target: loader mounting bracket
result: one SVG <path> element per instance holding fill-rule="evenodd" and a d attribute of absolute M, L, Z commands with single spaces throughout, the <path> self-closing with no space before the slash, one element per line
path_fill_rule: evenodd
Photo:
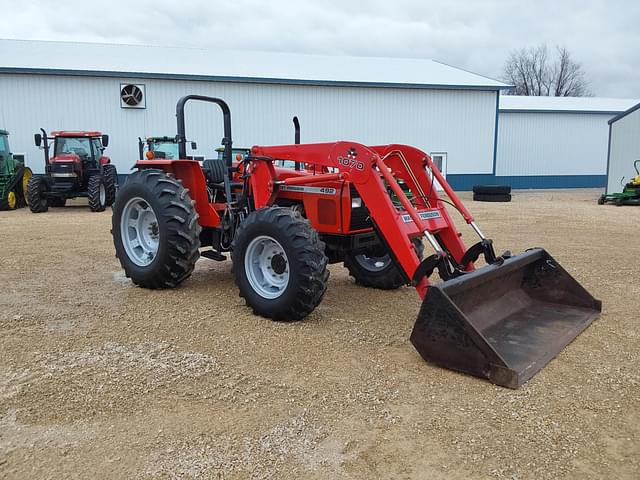
<path fill-rule="evenodd" d="M 458 276 L 464 273 L 457 268 L 452 268 L 448 259 L 448 255 L 443 252 L 439 252 L 432 255 L 423 260 L 416 269 L 413 275 L 411 284 L 415 286 L 419 284 L 421 280 L 425 277 L 429 278 L 437 267 L 441 280 L 447 280 Z"/>
<path fill-rule="evenodd" d="M 492 240 L 485 238 L 468 249 L 463 256 L 460 262 L 460 266 L 464 269 L 471 263 L 475 263 L 481 255 L 483 255 L 487 264 L 491 264 L 496 263 L 497 259 L 493 246 Z"/>

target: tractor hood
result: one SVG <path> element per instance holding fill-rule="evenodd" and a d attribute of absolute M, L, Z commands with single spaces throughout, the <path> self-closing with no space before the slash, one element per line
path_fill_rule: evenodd
<path fill-rule="evenodd" d="M 56 156 L 51 158 L 50 161 L 52 163 L 80 163 L 80 158 L 78 155 L 71 153 L 68 153 L 64 154 L 60 154 Z"/>

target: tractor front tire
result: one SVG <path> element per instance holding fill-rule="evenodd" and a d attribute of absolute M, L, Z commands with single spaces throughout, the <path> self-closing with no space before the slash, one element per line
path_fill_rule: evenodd
<path fill-rule="evenodd" d="M 192 274 L 199 256 L 201 226 L 197 222 L 198 216 L 188 192 L 179 181 L 156 169 L 145 169 L 133 173 L 118 193 L 113 209 L 112 224 L 112 234 L 117 257 L 128 278 L 141 287 L 152 289 L 171 288 L 177 286 Z"/>
<path fill-rule="evenodd" d="M 89 178 L 87 190 L 88 196 L 89 207 L 92 212 L 102 212 L 106 209 L 107 203 L 107 189 L 104 178 L 100 175 L 94 175 Z"/>
<path fill-rule="evenodd" d="M 326 290 L 329 274 L 327 269 L 328 259 L 324 252 L 324 244 L 308 221 L 289 208 L 271 207 L 254 211 L 243 221 L 237 231 L 232 246 L 233 273 L 240 294 L 255 314 L 279 321 L 294 321 L 301 320 L 314 310 L 321 300 Z"/>
<path fill-rule="evenodd" d="M 407 284 L 405 277 L 401 272 L 400 267 L 388 253 L 380 254 L 382 252 L 360 253 L 356 254 L 349 251 L 345 256 L 344 266 L 359 285 L 366 287 L 387 290 L 393 290 Z M 418 240 L 413 240 L 413 246 L 419 258 L 422 259 L 423 253 L 423 244 Z"/>
<path fill-rule="evenodd" d="M 112 206 L 115 201 L 117 190 L 117 170 L 115 166 L 116 165 L 108 164 L 103 166 L 103 177 L 105 182 L 106 192 L 106 200 L 107 206 Z"/>
<path fill-rule="evenodd" d="M 18 200 L 15 191 L 11 190 L 12 191 L 8 191 L 5 198 L 0 200 L 0 210 L 15 210 L 18 206 Z"/>
<path fill-rule="evenodd" d="M 47 212 L 49 205 L 47 196 L 48 186 L 46 178 L 41 176 L 33 176 L 28 180 L 27 189 L 27 202 L 32 213 L 40 213 Z"/>

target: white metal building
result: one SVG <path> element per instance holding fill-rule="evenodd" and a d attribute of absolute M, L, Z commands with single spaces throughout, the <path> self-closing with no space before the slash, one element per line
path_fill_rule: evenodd
<path fill-rule="evenodd" d="M 137 137 L 175 134 L 175 103 L 184 94 L 199 94 L 220 97 L 231 106 L 234 146 L 293 143 L 292 117 L 297 114 L 301 123 L 303 143 L 351 139 L 366 144 L 406 143 L 432 153 L 443 162 L 443 169 L 455 189 L 469 182 L 468 176 L 491 174 L 494 168 L 498 94 L 506 84 L 431 60 L 320 56 L 310 55 L 82 43 L 0 40 L 0 126 L 10 131 L 13 150 L 26 152 L 28 165 L 37 172 L 43 170 L 43 155 L 33 144 L 33 135 L 41 126 L 47 130 L 99 130 L 111 136 L 107 152 L 121 173 L 127 173 L 138 156 Z M 211 157 L 222 136 L 222 117 L 216 106 L 194 104 L 188 107 L 187 135 L 198 143 L 196 154 Z M 123 98 L 122 88 L 131 84 L 138 98 Z"/>
<path fill-rule="evenodd" d="M 500 99 L 497 151 L 494 182 L 509 184 L 516 188 L 547 188 L 602 187 L 606 184 L 608 120 L 625 110 L 638 101 L 633 100 L 583 97 L 527 97 L 502 95 Z"/>
<path fill-rule="evenodd" d="M 609 122 L 609 141 L 607 171 L 606 193 L 614 193 L 622 191 L 624 184 L 628 183 L 633 177 L 637 175 L 633 165 L 636 160 L 640 160 L 640 102 L 624 112 L 613 118 Z"/>

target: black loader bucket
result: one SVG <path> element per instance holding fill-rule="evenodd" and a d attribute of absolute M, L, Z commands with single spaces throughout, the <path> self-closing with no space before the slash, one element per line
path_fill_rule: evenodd
<path fill-rule="evenodd" d="M 531 249 L 524 253 L 507 259 L 501 265 L 495 264 L 486 266 L 464 275 L 429 287 L 411 336 L 411 341 L 423 358 L 438 365 L 488 379 L 493 383 L 511 388 L 517 388 L 538 372 L 595 319 L 601 310 L 601 302 L 593 297 L 574 279 L 544 249 Z"/>

